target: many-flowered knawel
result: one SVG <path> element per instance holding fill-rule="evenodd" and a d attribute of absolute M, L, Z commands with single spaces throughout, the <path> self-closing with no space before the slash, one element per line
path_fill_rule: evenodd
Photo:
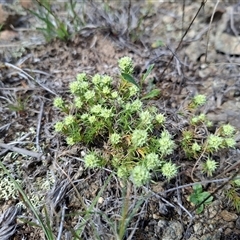
<path fill-rule="evenodd" d="M 203 95 L 197 95 L 190 101 L 186 116 L 187 124 L 180 130 L 174 122 L 168 119 L 169 113 L 159 109 L 157 104 L 148 104 L 149 97 L 154 95 L 143 93 L 141 89 L 143 82 L 138 83 L 132 76 L 134 67 L 132 59 L 128 57 L 123 57 L 118 61 L 120 72 L 119 79 L 113 80 L 111 76 L 96 74 L 91 77 L 84 73 L 78 74 L 75 81 L 71 82 L 69 86 L 71 97 L 69 101 L 63 99 L 58 96 L 54 101 L 54 106 L 66 114 L 61 121 L 56 122 L 55 127 L 56 132 L 66 135 L 66 141 L 68 145 L 82 144 L 89 149 L 84 158 L 86 168 L 94 168 L 109 167 L 116 171 L 119 178 L 126 179 L 130 179 L 137 186 L 141 186 L 148 183 L 153 175 L 160 174 L 168 180 L 177 176 L 179 166 L 175 162 L 179 153 L 185 152 L 188 159 L 197 159 L 202 155 L 206 157 L 223 149 L 235 146 L 234 134 L 235 130 L 231 125 L 227 124 L 217 129 L 215 133 L 205 132 L 203 136 L 198 136 L 198 129 L 207 129 L 211 125 L 205 114 L 201 113 L 195 114 L 198 108 L 205 104 L 207 98 Z M 212 160 L 207 160 L 203 166 L 203 170 L 210 176 L 216 169 L 218 165 Z M 153 66 L 151 65 L 144 77 L 145 80 Z"/>
<path fill-rule="evenodd" d="M 178 169 L 176 165 L 174 163 L 170 162 L 165 162 L 167 163 L 164 163 L 161 169 L 162 173 L 162 175 L 168 179 L 169 180 L 177 175 L 177 169 Z"/>
<path fill-rule="evenodd" d="M 208 159 L 203 163 L 203 172 L 207 173 L 208 176 L 212 176 L 212 175 L 216 170 L 219 164 L 214 160 L 210 158 L 206 158 Z"/>
<path fill-rule="evenodd" d="M 122 57 L 118 62 L 119 70 L 120 68 L 121 73 L 125 73 L 132 74 L 133 72 L 133 62 L 131 58 L 126 56 L 127 57 Z"/>

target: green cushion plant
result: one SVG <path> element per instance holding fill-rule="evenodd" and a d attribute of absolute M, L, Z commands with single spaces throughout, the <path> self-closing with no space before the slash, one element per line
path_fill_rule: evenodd
<path fill-rule="evenodd" d="M 89 147 L 89 151 L 84 158 L 86 167 L 91 168 L 100 168 L 106 166 L 112 167 L 120 178 L 131 179 L 136 186 L 141 186 L 149 182 L 153 173 L 159 172 L 168 180 L 176 176 L 178 171 L 178 165 L 171 160 L 171 156 L 178 153 L 179 149 L 183 149 L 189 159 L 197 159 L 203 153 L 206 158 L 213 153 L 225 148 L 234 147 L 235 143 L 233 137 L 236 130 L 229 124 L 221 126 L 214 134 L 207 132 L 205 136 L 201 139 L 196 135 L 196 130 L 204 125 L 205 129 L 212 124 L 203 113 L 199 115 L 195 114 L 195 110 L 204 105 L 207 100 L 204 95 L 197 95 L 192 99 L 183 115 L 188 119 L 188 125 L 175 140 L 167 125 L 167 116 L 156 107 L 147 105 L 147 99 L 156 97 L 159 93 L 159 90 L 155 89 L 146 94 L 142 93 L 143 80 L 145 80 L 153 67 L 152 64 L 139 84 L 132 76 L 133 72 L 133 61 L 128 57 L 123 57 L 118 61 L 120 72 L 120 78 L 115 82 L 110 76 L 97 74 L 91 77 L 83 73 L 77 75 L 76 80 L 70 83 L 69 87 L 72 98 L 66 101 L 59 97 L 55 98 L 53 105 L 65 113 L 65 117 L 60 121 L 55 124 L 55 130 L 66 136 L 67 145 L 84 144 Z M 210 164 L 207 161 L 204 166 L 204 170 L 210 176 L 216 169 L 217 164 Z"/>

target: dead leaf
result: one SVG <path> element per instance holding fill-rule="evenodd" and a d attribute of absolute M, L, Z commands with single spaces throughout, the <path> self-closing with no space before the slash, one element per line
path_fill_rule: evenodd
<path fill-rule="evenodd" d="M 30 9 L 33 5 L 33 4 L 32 0 L 21 0 L 19 1 L 21 6 L 26 9 Z"/>
<path fill-rule="evenodd" d="M 1 32 L 0 33 L 0 40 L 9 40 L 9 41 L 13 40 L 13 39 L 18 37 L 18 33 L 14 31 L 10 30 L 5 30 Z"/>

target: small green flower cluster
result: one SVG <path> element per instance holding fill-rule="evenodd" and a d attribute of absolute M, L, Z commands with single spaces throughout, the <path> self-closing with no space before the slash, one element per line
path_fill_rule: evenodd
<path fill-rule="evenodd" d="M 120 60 L 119 58 L 118 65 L 121 72 L 122 73 L 132 74 L 133 72 L 133 63 L 131 59 L 132 58 L 130 58 L 126 56 L 127 57 L 122 57 Z"/>
<path fill-rule="evenodd" d="M 210 153 L 218 151 L 222 149 L 234 148 L 236 144 L 236 142 L 234 138 L 235 130 L 235 128 L 229 124 L 225 124 L 218 128 L 215 134 L 211 134 L 207 137 L 205 145 L 206 145 L 206 151 L 210 152 Z"/>
<path fill-rule="evenodd" d="M 203 123 L 206 124 L 207 127 L 211 127 L 212 126 L 212 122 L 208 120 L 205 114 L 201 113 L 200 115 L 194 116 L 191 118 L 190 123 L 193 125 L 199 125 Z"/>
<path fill-rule="evenodd" d="M 73 145 L 80 142 L 84 142 L 87 143 L 92 142 L 95 137 L 106 134 L 112 125 L 113 117 L 115 115 L 116 105 L 122 101 L 122 99 L 116 90 L 115 92 L 111 85 L 112 81 L 111 77 L 107 76 L 102 76 L 98 74 L 94 75 L 90 81 L 86 74 L 82 73 L 77 75 L 76 81 L 71 82 L 69 86 L 71 94 L 74 96 L 73 103 L 69 104 L 59 97 L 55 98 L 54 102 L 54 106 L 60 109 L 67 114 L 63 120 L 55 124 L 55 130 L 68 136 L 66 140 L 69 145 Z"/>
<path fill-rule="evenodd" d="M 202 164 L 203 166 L 203 172 L 206 173 L 207 173 L 207 175 L 211 177 L 213 173 L 217 168 L 219 164 L 214 160 L 208 157 L 206 161 Z"/>
<path fill-rule="evenodd" d="M 195 109 L 202 106 L 206 103 L 207 100 L 205 95 L 199 94 L 198 94 L 194 96 L 190 104 L 189 103 L 189 107 Z"/>
<path fill-rule="evenodd" d="M 234 137 L 235 132 L 235 128 L 229 124 L 225 124 L 218 128 L 214 134 L 207 132 L 203 136 L 199 136 L 197 132 L 200 128 L 195 128 L 196 126 L 190 124 L 189 129 L 183 131 L 182 134 L 183 138 L 181 140 L 181 144 L 185 153 L 187 157 L 191 159 L 195 159 L 199 158 L 204 151 L 204 156 L 207 156 L 207 160 L 202 164 L 202 171 L 208 175 L 208 176 L 212 176 L 212 173 L 218 168 L 218 163 L 209 156 L 220 151 L 225 149 L 234 148 L 236 144 Z M 200 127 L 202 126 L 197 126 Z"/>
<path fill-rule="evenodd" d="M 193 130 L 195 129 L 189 130 L 193 126 L 190 126 L 188 130 L 184 130 L 182 133 L 183 138 L 181 144 L 186 154 L 189 158 L 196 158 L 204 151 L 205 153 L 212 154 L 224 149 L 234 148 L 236 144 L 234 137 L 235 132 L 234 127 L 229 124 L 226 124 L 217 129 L 216 133 L 212 134 L 213 133 L 206 133 L 209 135 L 202 136 L 198 136 L 197 129 Z M 231 128 L 231 133 L 226 134 L 223 129 L 228 128 L 228 127 Z"/>
<path fill-rule="evenodd" d="M 208 120 L 205 114 L 194 115 L 194 116 L 190 118 L 189 125 L 186 129 L 182 131 L 181 145 L 187 157 L 191 159 L 197 159 L 201 156 L 207 160 L 202 164 L 202 169 L 208 176 L 212 176 L 213 172 L 217 169 L 218 163 L 210 157 L 213 154 L 225 149 L 234 148 L 236 144 L 234 137 L 236 131 L 234 127 L 229 124 L 225 124 L 221 126 L 216 130 L 214 134 L 207 129 L 212 126 L 212 122 Z M 193 106 L 196 108 L 203 105 L 205 101 L 203 95 L 198 95 L 201 97 L 195 96 L 189 105 L 189 109 L 193 109 Z"/>
<path fill-rule="evenodd" d="M 71 82 L 69 86 L 73 101 L 68 102 L 59 97 L 55 98 L 53 105 L 66 114 L 62 121 L 55 123 L 55 130 L 65 135 L 67 144 L 72 145 L 79 143 L 91 144 L 91 146 L 95 146 L 84 158 L 86 167 L 91 168 L 97 168 L 105 166 L 113 166 L 120 178 L 129 178 L 138 186 L 145 184 L 151 179 L 151 174 L 156 171 L 160 171 L 165 178 L 170 179 L 177 174 L 177 166 L 168 159 L 173 152 L 176 146 L 170 133 L 165 128 L 166 116 L 162 113 L 158 112 L 157 108 L 149 106 L 145 107 L 143 103 L 140 99 L 140 89 L 135 85 L 122 78 L 119 83 L 113 85 L 113 81 L 111 77 L 97 74 L 89 78 L 85 73 L 77 74 L 76 80 Z M 133 61 L 128 57 L 124 57 L 119 60 L 119 66 L 121 74 L 125 73 L 128 74 L 133 74 Z M 160 136 L 153 135 L 154 129 L 160 130 Z M 104 146 L 98 142 L 105 142 Z"/>

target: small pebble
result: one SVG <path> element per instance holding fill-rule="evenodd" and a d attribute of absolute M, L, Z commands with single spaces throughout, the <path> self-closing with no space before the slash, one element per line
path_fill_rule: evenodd
<path fill-rule="evenodd" d="M 238 215 L 234 213 L 229 212 L 225 210 L 224 210 L 220 212 L 220 217 L 222 217 L 224 221 L 230 222 L 231 221 L 235 221 L 238 217 Z"/>
<path fill-rule="evenodd" d="M 235 227 L 240 230 L 240 217 L 238 217 L 236 221 L 236 223 Z"/>
<path fill-rule="evenodd" d="M 102 204 L 104 200 L 102 197 L 99 197 L 98 202 L 100 204 Z"/>

